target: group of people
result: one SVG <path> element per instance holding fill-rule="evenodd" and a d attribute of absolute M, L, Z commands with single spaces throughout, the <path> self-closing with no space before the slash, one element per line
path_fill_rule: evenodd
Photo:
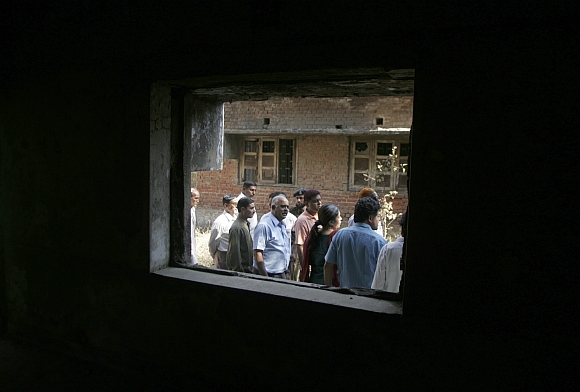
<path fill-rule="evenodd" d="M 216 268 L 262 275 L 282 279 L 288 279 L 330 286 L 349 288 L 357 287 L 378 289 L 398 293 L 402 274 L 400 262 L 404 240 L 403 236 L 390 243 L 383 237 L 380 221 L 380 205 L 377 193 L 371 187 L 361 190 L 355 206 L 355 211 L 346 228 L 341 229 L 342 219 L 339 208 L 333 204 L 322 204 L 320 191 L 300 189 L 293 194 L 297 203 L 292 209 L 285 193 L 276 191 L 270 194 L 264 215 L 258 220 L 254 198 L 257 188 L 256 182 L 245 181 L 240 195 L 224 195 L 222 202 L 224 210 L 212 224 L 208 246 Z M 194 220 L 195 196 L 199 199 L 199 193 L 192 188 L 192 233 Z M 406 217 L 404 213 L 401 222 L 404 234 Z M 192 245 L 192 256 L 195 257 L 195 249 Z"/>

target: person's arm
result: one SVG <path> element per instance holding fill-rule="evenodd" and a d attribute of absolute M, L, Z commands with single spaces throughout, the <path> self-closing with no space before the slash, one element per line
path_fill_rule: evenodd
<path fill-rule="evenodd" d="M 305 282 L 308 277 L 308 267 L 304 264 L 309 261 L 308 260 L 303 258 L 301 261 L 298 255 L 299 251 L 297 246 L 293 244 L 294 248 L 294 253 L 296 256 L 296 260 L 298 261 L 297 265 L 299 269 L 299 281 Z"/>
<path fill-rule="evenodd" d="M 383 290 L 386 282 L 388 253 L 386 244 L 381 250 L 378 258 L 375 272 L 371 286 L 372 289 L 378 289 Z"/>
<path fill-rule="evenodd" d="M 303 246 L 304 245 L 300 245 L 296 244 L 296 252 L 298 259 L 298 264 L 302 267 L 304 263 Z"/>
<path fill-rule="evenodd" d="M 400 262 L 402 255 L 402 248 L 394 247 L 395 248 L 389 249 L 389 253 L 387 259 L 388 264 L 386 274 L 386 282 L 384 288 L 385 291 L 394 292 L 399 292 L 402 273 L 400 266 Z"/>
<path fill-rule="evenodd" d="M 214 257 L 217 250 L 217 243 L 216 239 L 218 236 L 219 231 L 215 223 L 215 221 L 211 229 L 210 233 L 210 237 L 208 241 L 208 245 L 210 256 Z"/>
<path fill-rule="evenodd" d="M 302 222 L 297 221 L 294 226 L 295 236 L 295 240 L 296 254 L 298 258 L 298 265 L 302 266 L 304 262 L 303 254 L 305 237 L 303 230 L 303 226 Z"/>
<path fill-rule="evenodd" d="M 241 270 L 241 249 L 240 247 L 241 243 L 240 232 L 234 228 L 230 228 L 229 235 L 228 249 L 226 259 L 226 265 L 229 270 Z"/>
<path fill-rule="evenodd" d="M 310 236 L 308 236 L 304 243 L 302 247 L 302 252 L 298 253 L 301 255 L 301 261 L 299 258 L 299 264 L 301 269 L 300 274 L 300 281 L 307 281 L 310 276 L 310 269 L 309 260 L 310 256 L 309 251 L 309 246 Z"/>
<path fill-rule="evenodd" d="M 256 263 L 257 268 L 260 273 L 260 275 L 264 276 L 268 276 L 265 266 L 265 265 L 263 257 L 263 251 L 259 250 L 255 249 L 257 250 L 254 250 L 254 256 Z"/>
<path fill-rule="evenodd" d="M 334 270 L 337 262 L 336 257 L 337 250 L 335 245 L 336 245 L 334 241 L 332 241 L 329 246 L 328 250 L 325 256 L 325 261 L 323 273 L 325 285 L 329 286 L 333 285 L 334 274 Z M 335 237 L 333 235 L 337 233 L 331 233 L 331 236 Z"/>
<path fill-rule="evenodd" d="M 325 261 L 324 268 L 324 281 L 325 285 L 330 286 L 332 286 L 333 273 L 334 269 L 334 264 L 329 263 Z"/>

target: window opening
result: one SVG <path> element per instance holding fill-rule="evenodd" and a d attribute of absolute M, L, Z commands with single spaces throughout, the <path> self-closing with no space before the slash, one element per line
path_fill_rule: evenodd
<path fill-rule="evenodd" d="M 258 163 L 258 140 L 244 140 L 244 151 L 242 167 L 243 173 L 243 181 L 256 181 L 257 179 L 256 175 L 257 171 Z"/>
<path fill-rule="evenodd" d="M 275 141 L 269 140 L 271 141 L 263 141 L 262 145 L 262 149 L 260 159 L 260 169 L 261 174 L 260 178 L 261 182 L 274 183 L 276 182 L 275 173 L 276 160 L 275 149 Z"/>
<path fill-rule="evenodd" d="M 293 184 L 293 140 L 287 139 L 280 139 L 279 146 L 279 183 L 289 184 Z"/>
<path fill-rule="evenodd" d="M 252 181 L 262 184 L 293 184 L 294 178 L 294 139 L 271 138 L 246 139 L 244 141 L 244 149 L 241 167 L 241 182 L 246 181 Z"/>
<path fill-rule="evenodd" d="M 399 192 L 407 190 L 407 182 L 408 160 L 410 148 L 408 133 L 401 135 L 397 135 L 397 139 L 389 141 L 383 140 L 369 140 L 363 141 L 355 139 L 352 143 L 352 156 L 350 164 L 351 168 L 351 178 L 349 182 L 350 188 L 354 190 L 369 186 L 379 192 L 397 191 Z"/>
<path fill-rule="evenodd" d="M 348 157 L 349 173 L 347 190 L 354 191 L 365 186 L 372 186 L 377 190 L 400 189 L 407 186 L 406 176 L 410 147 L 408 136 L 404 131 L 399 132 L 386 129 L 394 134 L 392 138 L 386 139 L 372 136 L 364 137 L 348 136 L 350 153 Z M 242 152 L 240 163 L 240 179 L 275 184 L 288 184 L 293 185 L 296 178 L 296 139 L 268 136 L 245 138 L 241 140 Z M 166 169 L 157 164 L 156 173 L 166 173 Z M 223 108 L 222 106 L 221 123 L 222 140 L 218 144 L 223 143 Z M 375 118 L 376 125 L 384 125 L 384 118 Z M 239 275 L 230 271 L 220 271 L 220 275 L 228 274 Z M 263 118 L 265 126 L 270 124 L 270 118 Z M 354 130 L 349 128 L 346 132 L 351 136 Z M 342 129 L 343 125 L 335 125 L 335 129 Z M 216 166 L 207 166 L 212 171 Z M 156 235 L 157 231 L 154 227 L 152 233 Z M 164 122 L 152 121 L 157 125 Z M 387 300 L 395 297 L 386 295 Z M 167 189 L 160 187 L 153 187 L 160 190 Z M 221 146 L 216 150 L 221 154 Z M 172 123 L 171 132 L 175 131 Z M 152 271 L 156 268 L 152 263 Z M 186 103 L 185 111 L 189 110 Z M 189 183 L 186 188 L 189 193 Z M 158 194 L 151 200 L 158 198 Z M 159 266 L 163 264 L 161 258 Z M 385 127 L 378 130 L 384 131 Z M 167 118 L 163 116 L 158 118 Z"/>

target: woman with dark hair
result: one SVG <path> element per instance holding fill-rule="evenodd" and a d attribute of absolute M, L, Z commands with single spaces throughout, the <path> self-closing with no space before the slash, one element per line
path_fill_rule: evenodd
<path fill-rule="evenodd" d="M 340 227 L 342 220 L 338 206 L 331 204 L 325 204 L 318 211 L 318 219 L 312 227 L 304 245 L 304 256 L 300 274 L 300 281 L 320 284 L 324 285 L 324 270 L 325 256 L 333 236 L 337 232 Z"/>

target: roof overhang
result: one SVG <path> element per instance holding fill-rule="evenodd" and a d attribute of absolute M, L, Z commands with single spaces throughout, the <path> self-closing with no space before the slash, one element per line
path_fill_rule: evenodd
<path fill-rule="evenodd" d="M 271 98 L 288 97 L 311 97 L 315 98 L 336 97 L 400 96 L 412 96 L 414 92 L 414 69 L 385 70 L 381 68 L 338 70 L 319 70 L 298 72 L 220 76 L 171 81 L 172 86 L 191 90 L 194 95 L 204 99 L 225 102 L 256 100 L 266 100 Z"/>
<path fill-rule="evenodd" d="M 367 129 L 363 130 L 349 129 L 295 129 L 279 130 L 257 129 L 224 129 L 225 134 L 256 135 L 266 135 L 295 134 L 326 134 L 337 135 L 362 136 L 371 135 L 375 136 L 386 135 L 408 135 L 410 132 L 410 128 L 380 128 L 378 129 Z"/>

